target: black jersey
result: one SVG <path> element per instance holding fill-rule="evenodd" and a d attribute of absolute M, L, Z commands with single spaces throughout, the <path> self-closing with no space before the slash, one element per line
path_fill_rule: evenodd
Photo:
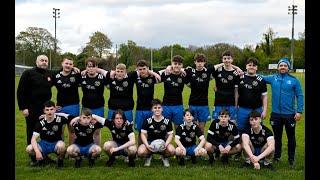
<path fill-rule="evenodd" d="M 215 78 L 216 87 L 217 89 L 215 92 L 215 101 L 214 105 L 217 106 L 234 106 L 235 104 L 235 88 L 238 87 L 239 81 L 239 76 L 236 70 L 228 71 L 226 71 L 223 67 L 219 67 L 221 68 L 217 68 L 213 73 L 213 77 Z"/>
<path fill-rule="evenodd" d="M 163 139 L 165 142 L 167 134 L 171 134 L 173 133 L 172 124 L 170 120 L 166 118 L 162 117 L 161 121 L 158 122 L 154 120 L 154 118 L 153 116 L 144 121 L 142 127 L 141 132 L 147 133 L 147 139 L 148 141 L 152 141 L 158 139 Z"/>
<path fill-rule="evenodd" d="M 207 141 L 211 143 L 216 146 L 219 146 L 221 143 L 228 142 L 231 147 L 233 147 L 240 142 L 240 136 L 237 128 L 235 124 L 234 123 L 229 121 L 227 126 L 225 127 L 220 126 L 219 124 L 219 120 L 215 120 L 214 122 L 213 120 L 208 130 Z"/>
<path fill-rule="evenodd" d="M 196 69 L 192 68 L 187 68 L 186 71 L 188 83 L 191 89 L 191 93 L 189 99 L 189 105 L 200 106 L 208 106 L 208 91 L 210 79 L 213 71 L 213 68 L 205 68 L 201 71 L 197 71 Z"/>
<path fill-rule="evenodd" d="M 267 94 L 267 88 L 266 83 L 261 76 L 256 75 L 254 76 L 243 75 L 240 77 L 240 81 L 238 89 L 239 95 L 238 105 L 241 107 L 254 109 L 258 108 L 262 106 L 262 100 L 261 96 Z"/>
<path fill-rule="evenodd" d="M 200 128 L 195 124 L 192 124 L 189 128 L 185 123 L 180 125 L 179 125 L 176 130 L 176 134 L 175 137 L 178 138 L 184 147 L 189 147 L 196 144 L 196 137 L 200 138 L 202 136 L 204 137 L 202 132 Z"/>
<path fill-rule="evenodd" d="M 124 144 L 129 141 L 129 137 L 132 136 L 134 136 L 133 127 L 132 129 L 132 124 L 127 121 L 125 122 L 121 128 L 117 128 L 114 123 L 115 122 L 111 121 L 105 120 L 105 122 L 104 126 L 107 126 L 109 129 L 112 135 L 113 141 L 121 145 Z"/>
<path fill-rule="evenodd" d="M 75 73 L 77 72 L 71 71 L 67 76 L 63 75 L 62 71 L 59 71 L 58 73 L 53 76 L 53 84 L 56 86 L 57 90 L 57 105 L 62 107 L 65 106 L 75 104 L 79 104 L 79 97 L 78 88 L 81 80 L 81 76 L 80 73 Z"/>
<path fill-rule="evenodd" d="M 166 75 L 164 71 L 161 75 L 161 80 L 164 84 L 164 88 L 163 105 L 167 106 L 169 105 L 170 106 L 183 105 L 182 94 L 184 86 L 185 83 L 187 82 L 186 77 L 181 76 L 183 75 L 178 75 L 172 74 Z"/>
<path fill-rule="evenodd" d="M 29 109 L 33 109 L 42 110 L 43 108 L 43 104 L 47 101 L 51 99 L 52 95 L 51 89 L 52 85 L 52 75 L 50 71 L 36 67 L 33 68 L 25 71 L 22 73 L 17 90 L 17 99 L 19 107 L 20 110 Z"/>
<path fill-rule="evenodd" d="M 150 110 L 151 108 L 151 101 L 153 100 L 154 94 L 154 85 L 156 82 L 156 80 L 154 76 L 142 77 L 139 76 L 135 81 L 137 90 L 137 103 L 136 110 Z"/>
<path fill-rule="evenodd" d="M 137 77 L 137 72 L 135 71 L 133 72 L 129 72 L 122 80 L 112 79 L 108 78 L 108 85 L 110 89 L 110 97 L 108 101 L 108 105 L 109 109 L 113 109 L 114 110 L 118 109 L 122 109 L 123 111 L 132 110 L 134 106 L 133 93 L 133 88 L 135 80 Z M 108 74 L 107 77 L 109 77 Z"/>
<path fill-rule="evenodd" d="M 106 84 L 106 79 L 102 74 L 98 74 L 94 77 L 90 77 L 86 74 L 87 75 L 82 76 L 81 81 L 81 85 L 83 93 L 82 102 L 82 106 L 88 108 L 96 109 L 97 108 L 103 107 L 105 102 L 103 94 L 104 92 L 104 87 Z"/>
<path fill-rule="evenodd" d="M 265 126 L 263 124 L 260 131 L 257 135 L 252 128 L 249 128 L 244 131 L 243 136 L 244 134 L 248 135 L 251 142 L 254 148 L 260 148 L 264 146 L 269 138 L 273 138 L 273 134 L 271 130 Z"/>
<path fill-rule="evenodd" d="M 93 139 L 93 135 L 95 131 L 96 130 L 103 127 L 103 125 L 98 122 L 94 123 L 95 124 L 91 123 L 90 124 L 86 126 L 82 125 L 78 122 L 73 125 L 73 128 L 76 136 L 75 143 L 81 146 L 85 146 L 94 142 Z"/>
<path fill-rule="evenodd" d="M 50 122 L 49 122 L 44 118 L 46 117 L 39 119 L 41 120 L 37 122 L 35 126 L 34 133 L 40 134 L 41 141 L 42 140 L 44 140 L 49 142 L 53 142 L 57 141 L 62 140 L 62 137 L 61 137 L 63 125 L 68 123 L 69 121 L 66 117 L 57 115 L 54 115 L 54 120 Z"/>

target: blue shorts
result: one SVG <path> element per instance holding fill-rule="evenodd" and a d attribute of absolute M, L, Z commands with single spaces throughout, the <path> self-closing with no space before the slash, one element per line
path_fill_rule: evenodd
<path fill-rule="evenodd" d="M 142 129 L 142 125 L 144 121 L 144 120 L 152 116 L 153 115 L 152 111 L 148 110 L 136 110 L 135 119 L 135 129 L 137 129 L 140 133 L 141 127 Z"/>
<path fill-rule="evenodd" d="M 230 120 L 236 120 L 237 118 L 237 108 L 234 106 L 215 106 L 214 110 L 212 114 L 213 114 L 213 118 L 214 120 L 218 119 L 219 114 L 222 109 L 225 109 L 229 111 L 230 115 Z"/>
<path fill-rule="evenodd" d="M 132 110 L 127 110 L 129 111 L 123 111 L 127 120 L 131 123 L 132 123 L 133 119 L 133 114 Z M 112 118 L 113 113 L 116 111 L 116 110 L 109 109 L 108 112 L 108 118 L 106 119 L 111 120 Z"/>
<path fill-rule="evenodd" d="M 59 111 L 56 112 L 60 113 L 64 113 L 74 116 L 79 116 L 80 112 L 80 105 L 78 104 L 73 104 L 75 105 L 70 105 L 62 107 Z"/>
<path fill-rule="evenodd" d="M 38 143 L 38 144 L 41 148 L 42 152 L 42 154 L 46 156 L 47 155 L 51 153 L 55 153 L 55 148 L 58 141 L 53 142 L 49 142 L 44 140 L 40 140 Z"/>
<path fill-rule="evenodd" d="M 238 109 L 237 122 L 237 126 L 238 130 L 242 133 L 245 129 L 250 127 L 249 119 L 249 115 L 252 110 L 255 110 L 261 113 L 262 113 L 262 107 L 255 109 L 253 109 L 240 107 Z"/>
<path fill-rule="evenodd" d="M 194 149 L 195 150 L 197 146 L 198 145 L 191 145 L 193 146 L 185 147 L 186 151 L 186 155 L 193 156 L 195 155 Z"/>
<path fill-rule="evenodd" d="M 97 116 L 104 117 L 104 107 L 100 107 L 100 108 L 93 109 L 89 108 L 91 110 L 92 114 L 99 115 Z"/>
<path fill-rule="evenodd" d="M 252 153 L 256 156 L 260 155 L 261 153 L 261 149 L 263 148 L 254 148 L 254 153 Z"/>
<path fill-rule="evenodd" d="M 78 145 L 80 144 L 75 144 L 80 150 L 80 154 L 86 156 L 90 153 L 89 152 L 90 148 L 94 145 L 94 143 L 90 143 L 90 144 L 84 146 Z"/>
<path fill-rule="evenodd" d="M 184 124 L 183 123 L 183 105 L 178 105 L 176 106 L 162 106 L 163 108 L 163 116 L 171 120 L 172 120 L 172 122 L 176 125 Z"/>
<path fill-rule="evenodd" d="M 194 117 L 194 119 L 199 121 L 200 122 L 205 122 L 211 119 L 210 113 L 209 111 L 209 107 L 207 106 L 195 106 L 189 105 L 189 109 L 192 113 Z"/>

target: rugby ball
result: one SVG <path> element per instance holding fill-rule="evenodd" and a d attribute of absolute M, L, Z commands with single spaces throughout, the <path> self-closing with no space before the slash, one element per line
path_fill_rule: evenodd
<path fill-rule="evenodd" d="M 165 150 L 165 141 L 161 139 L 155 139 L 157 140 L 152 141 L 150 145 L 152 148 L 153 152 L 161 152 Z"/>

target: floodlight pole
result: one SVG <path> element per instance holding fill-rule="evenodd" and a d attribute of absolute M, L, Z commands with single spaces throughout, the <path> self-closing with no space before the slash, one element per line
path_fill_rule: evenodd
<path fill-rule="evenodd" d="M 291 45 L 291 68 L 293 71 L 294 55 L 294 15 L 298 14 L 297 13 L 297 5 L 294 5 L 294 0 L 293 3 L 291 6 L 288 6 L 288 12 L 289 10 L 288 14 L 292 14 L 292 30 Z"/>

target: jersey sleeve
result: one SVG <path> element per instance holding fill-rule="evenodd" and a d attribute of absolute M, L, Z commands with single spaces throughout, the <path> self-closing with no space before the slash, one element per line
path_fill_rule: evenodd
<path fill-rule="evenodd" d="M 262 78 L 261 85 L 261 89 L 262 95 L 266 95 L 267 93 L 267 85 L 265 80 L 263 79 Z"/>
<path fill-rule="evenodd" d="M 263 127 L 265 128 L 265 134 L 266 138 L 272 137 L 273 135 L 272 131 L 268 128 L 267 127 Z"/>
<path fill-rule="evenodd" d="M 148 131 L 148 121 L 146 120 L 144 120 L 142 125 L 141 132 L 147 133 Z"/>
<path fill-rule="evenodd" d="M 195 131 L 197 137 L 200 138 L 203 134 L 200 128 L 198 127 L 200 126 L 196 126 Z"/>
<path fill-rule="evenodd" d="M 181 138 L 182 132 L 182 128 L 179 124 L 179 127 L 178 125 L 176 129 L 176 133 L 175 137 L 179 139 Z"/>
<path fill-rule="evenodd" d="M 215 129 L 216 123 L 217 122 L 213 121 L 212 122 L 208 130 L 207 139 L 208 143 L 209 142 L 213 145 L 217 147 L 219 146 L 219 144 L 216 140 L 215 142 L 215 132 L 214 134 L 216 127 Z"/>
<path fill-rule="evenodd" d="M 114 121 L 110 121 L 106 119 L 104 125 L 105 126 L 109 128 L 110 129 L 111 129 L 113 122 Z"/>
<path fill-rule="evenodd" d="M 128 78 L 130 81 L 134 81 L 138 78 L 138 74 L 137 71 L 132 71 L 128 73 Z"/>
<path fill-rule="evenodd" d="M 233 124 L 232 133 L 232 134 L 234 138 L 232 142 L 230 144 L 231 147 L 233 147 L 238 144 L 240 143 L 240 137 L 239 132 L 235 124 Z"/>
<path fill-rule="evenodd" d="M 20 110 L 29 109 L 30 102 L 30 98 L 29 95 L 31 90 L 29 84 L 30 86 L 29 79 L 29 71 L 27 70 L 28 71 L 24 71 L 21 76 L 19 82 L 17 89 L 17 98 L 19 109 Z"/>
<path fill-rule="evenodd" d="M 167 125 L 168 129 L 167 127 L 167 133 L 173 132 L 173 130 L 172 126 L 173 126 L 171 121 L 170 119 Z"/>
<path fill-rule="evenodd" d="M 128 139 L 130 135 L 131 137 L 132 132 L 134 136 L 134 133 L 133 128 L 131 123 L 130 123 L 128 124 L 127 125 L 126 132 L 128 135 Z"/>
<path fill-rule="evenodd" d="M 39 120 L 35 125 L 33 132 L 40 134 L 42 130 L 42 126 Z"/>

